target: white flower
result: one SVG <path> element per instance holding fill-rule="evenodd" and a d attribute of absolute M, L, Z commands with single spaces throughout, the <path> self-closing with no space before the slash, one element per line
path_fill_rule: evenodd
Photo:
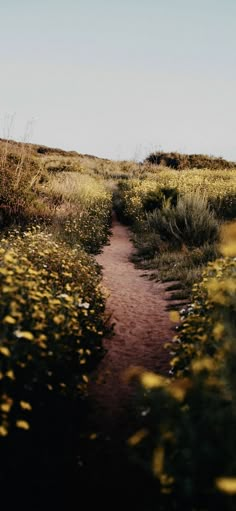
<path fill-rule="evenodd" d="M 87 309 L 91 306 L 90 305 L 88 302 L 82 302 L 81 298 L 79 302 L 79 307 Z"/>

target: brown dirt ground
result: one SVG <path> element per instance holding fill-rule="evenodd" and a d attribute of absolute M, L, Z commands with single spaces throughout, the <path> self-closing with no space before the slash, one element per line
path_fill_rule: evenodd
<path fill-rule="evenodd" d="M 107 304 L 107 312 L 114 324 L 114 335 L 110 338 L 104 339 L 105 355 L 92 377 L 88 387 L 89 396 L 86 417 L 86 434 L 81 446 L 80 467 L 74 486 L 85 496 L 88 510 L 95 496 L 97 504 L 101 506 L 104 511 L 109 510 L 134 509 L 138 511 L 153 509 L 153 501 L 158 511 L 159 491 L 155 481 L 150 477 L 150 473 L 136 462 L 127 445 L 127 440 L 140 426 L 140 411 L 137 405 L 137 388 L 124 378 L 124 373 L 132 366 L 140 366 L 148 370 L 154 370 L 168 376 L 170 356 L 164 344 L 172 339 L 175 331 L 176 324 L 170 322 L 168 308 L 175 308 L 176 302 L 170 301 L 171 293 L 167 291 L 167 285 L 152 281 L 143 275 L 143 271 L 135 268 L 130 259 L 134 250 L 129 229 L 120 224 L 114 215 L 110 243 L 96 259 L 103 269 L 103 286 L 109 293 Z"/>
<path fill-rule="evenodd" d="M 174 334 L 175 325 L 170 320 L 167 308 L 170 304 L 171 293 L 166 290 L 168 286 L 162 283 L 152 281 L 143 275 L 143 270 L 137 269 L 130 260 L 134 247 L 130 240 L 131 234 L 127 227 L 120 224 L 114 214 L 110 243 L 96 259 L 102 267 L 103 275 L 103 285 L 109 293 L 107 304 L 107 312 L 111 317 L 111 321 L 114 325 L 114 337 L 104 340 L 104 346 L 107 352 L 99 367 L 98 371 L 89 386 L 89 394 L 98 418 L 98 424 L 104 429 L 111 430 L 115 424 L 117 428 L 120 421 L 125 421 L 125 410 L 132 405 L 132 388 L 124 377 L 125 371 L 131 366 L 140 366 L 148 370 L 152 370 L 167 375 L 170 368 L 169 364 L 170 358 L 168 350 L 164 348 L 165 343 L 171 340 Z M 173 302 L 174 310 L 176 302 Z"/>

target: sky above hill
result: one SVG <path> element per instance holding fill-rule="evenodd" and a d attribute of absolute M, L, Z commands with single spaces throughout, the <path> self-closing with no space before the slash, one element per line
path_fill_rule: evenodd
<path fill-rule="evenodd" d="M 236 161 L 236 0 L 20 0 L 0 0 L 0 136 L 58 147 L 115 159 L 141 159 L 154 150 L 212 154 Z"/>

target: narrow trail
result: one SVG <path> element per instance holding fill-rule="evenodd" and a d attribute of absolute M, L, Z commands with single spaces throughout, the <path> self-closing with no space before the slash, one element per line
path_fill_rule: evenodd
<path fill-rule="evenodd" d="M 111 321 L 114 325 L 114 336 L 104 340 L 104 345 L 107 352 L 99 367 L 95 378 L 89 386 L 89 394 L 98 418 L 98 423 L 104 429 L 111 431 L 115 423 L 116 428 L 127 421 L 126 410 L 132 403 L 132 388 L 124 378 L 124 372 L 131 366 L 141 366 L 146 369 L 156 371 L 166 375 L 169 370 L 169 353 L 164 347 L 165 342 L 170 341 L 174 334 L 174 324 L 170 322 L 167 306 L 170 295 L 166 290 L 167 285 L 149 280 L 143 276 L 143 270 L 136 269 L 130 258 L 135 249 L 130 240 L 130 233 L 127 227 L 120 224 L 114 216 L 112 228 L 112 234 L 109 245 L 105 246 L 103 252 L 95 258 L 102 267 L 103 275 L 103 286 L 109 291 L 109 297 L 107 301 L 107 311 L 111 316 Z"/>

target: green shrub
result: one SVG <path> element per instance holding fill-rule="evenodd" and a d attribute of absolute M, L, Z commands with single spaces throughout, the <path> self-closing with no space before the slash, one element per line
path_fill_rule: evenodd
<path fill-rule="evenodd" d="M 176 206 L 177 202 L 177 193 L 176 189 L 166 188 L 158 188 L 155 190 L 151 190 L 144 196 L 143 203 L 143 209 L 147 212 L 151 212 L 156 209 L 160 209 L 164 206 L 167 207 L 172 206 Z"/>
<path fill-rule="evenodd" d="M 127 224 L 131 224 L 134 228 L 136 230 L 140 228 L 140 223 L 145 219 L 145 212 L 151 212 L 157 208 L 161 208 L 170 205 L 176 205 L 177 199 L 177 192 L 175 188 L 167 187 L 160 187 L 153 183 L 140 182 L 136 180 L 122 181 L 118 182 L 117 189 L 114 191 L 113 198 L 114 207 L 121 221 Z"/>
<path fill-rule="evenodd" d="M 202 245 L 207 242 L 211 243 L 217 240 L 219 229 L 219 225 L 213 212 L 209 208 L 206 197 L 193 193 L 189 195 L 180 196 L 175 207 L 165 206 L 160 210 L 156 209 L 146 215 L 147 230 L 151 232 L 153 231 L 158 233 L 163 241 L 167 241 L 174 246 L 180 246 L 184 244 L 197 247 Z"/>
<path fill-rule="evenodd" d="M 232 220 L 236 218 L 236 193 L 229 192 L 228 194 L 224 194 L 221 196 L 211 197 L 210 195 L 208 202 L 210 207 L 216 214 L 218 218 L 226 220 Z"/>
<path fill-rule="evenodd" d="M 158 174 L 158 186 L 155 180 L 133 180 L 119 183 L 118 188 L 114 195 L 114 204 L 120 220 L 130 225 L 133 231 L 133 238 L 137 251 L 133 259 L 141 268 L 153 270 L 152 278 L 166 281 L 179 280 L 185 294 L 190 294 L 193 283 L 199 279 L 204 265 L 210 260 L 214 260 L 218 254 L 216 243 L 219 231 L 219 222 L 216 217 L 212 204 L 211 197 L 216 197 L 213 192 L 211 196 L 205 194 L 201 180 L 207 179 L 208 192 L 210 193 L 210 183 L 208 174 L 204 173 L 204 179 L 200 175 L 193 172 L 191 179 L 189 174 L 185 173 L 181 174 L 181 183 L 177 181 L 177 177 L 169 171 Z M 224 180 L 216 190 L 218 198 L 219 189 L 223 190 Z M 223 197 L 227 198 L 227 192 Z"/>
<path fill-rule="evenodd" d="M 141 217 L 140 217 L 142 210 L 142 202 L 141 197 L 136 194 L 133 194 L 133 186 L 132 181 L 118 181 L 117 187 L 114 191 L 113 196 L 113 206 L 117 214 L 119 220 L 126 224 L 133 224 L 138 221 Z"/>

